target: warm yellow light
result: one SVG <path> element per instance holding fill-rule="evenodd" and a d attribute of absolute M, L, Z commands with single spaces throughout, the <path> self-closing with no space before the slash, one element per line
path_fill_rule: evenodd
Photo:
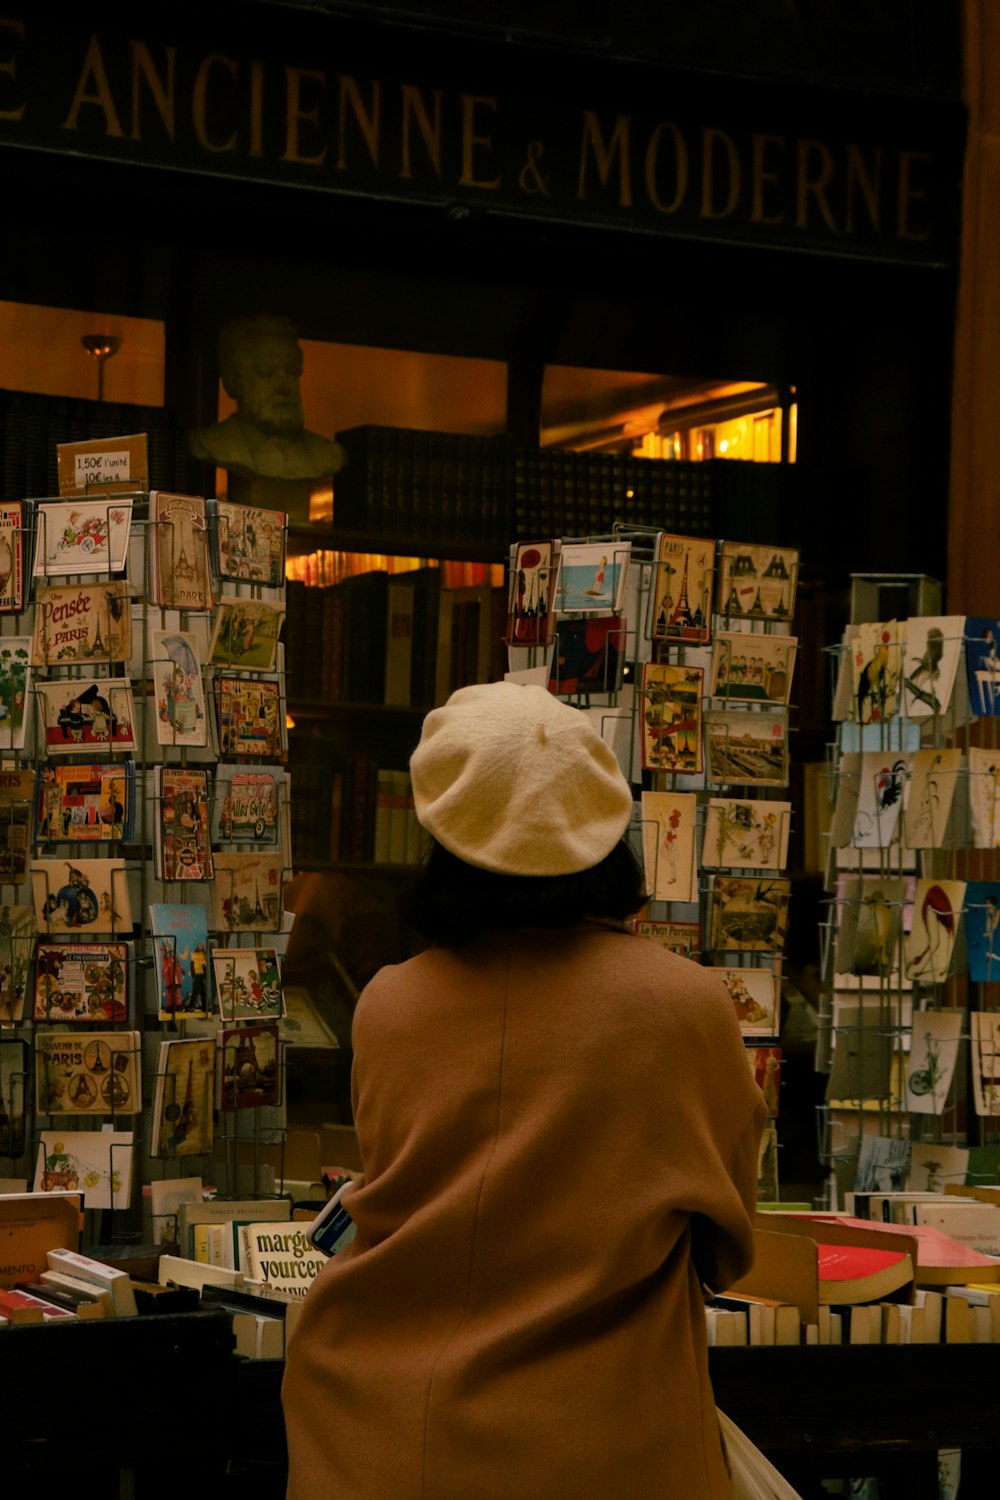
<path fill-rule="evenodd" d="M 719 452 L 723 454 L 728 451 L 729 445 L 728 439 L 722 439 L 719 444 Z"/>
<path fill-rule="evenodd" d="M 285 719 L 285 724 L 286 730 L 293 730 L 295 727 L 295 720 L 291 713 L 286 712 Z"/>

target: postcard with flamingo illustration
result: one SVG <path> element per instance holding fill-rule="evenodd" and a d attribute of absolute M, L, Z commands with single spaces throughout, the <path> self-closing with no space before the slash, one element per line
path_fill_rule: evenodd
<path fill-rule="evenodd" d="M 863 751 L 860 757 L 860 772 L 857 784 L 858 792 L 851 842 L 855 848 L 869 848 L 886 849 L 896 842 L 909 772 L 909 756 L 888 754 L 875 751 Z"/>
<path fill-rule="evenodd" d="M 720 976 L 731 998 L 742 1034 L 746 1037 L 777 1037 L 779 1031 L 780 1011 L 780 978 L 771 967 L 735 968 L 719 967 L 711 970 Z"/>
<path fill-rule="evenodd" d="M 642 919 L 634 919 L 632 925 L 637 935 L 648 938 L 670 951 L 697 961 L 700 959 L 701 936 L 700 924 L 696 922 L 673 922 L 664 920 Z"/>
<path fill-rule="evenodd" d="M 964 1010 L 954 1008 L 940 1011 L 915 1011 L 912 1020 L 911 1046 L 906 1072 L 906 1109 L 913 1113 L 939 1115 L 944 1111 L 955 1072 L 965 1015 Z"/>
<path fill-rule="evenodd" d="M 45 748 L 49 754 L 89 753 L 98 749 L 132 751 L 136 746 L 134 704 L 130 680 L 123 678 L 80 679 L 38 682 L 37 692 L 44 731 Z"/>
<path fill-rule="evenodd" d="M 653 899 L 659 901 L 690 902 L 697 899 L 696 845 L 695 840 L 697 797 L 692 793 L 652 792 L 642 791 L 641 798 L 644 866 L 647 885 Z"/>
<path fill-rule="evenodd" d="M 710 913 L 708 946 L 713 951 L 780 952 L 784 946 L 787 930 L 791 883 L 787 878 L 718 875 L 711 878 L 709 890 Z"/>
<path fill-rule="evenodd" d="M 509 647 L 543 646 L 551 642 L 555 629 L 555 613 L 561 545 L 555 538 L 534 542 L 525 542 L 514 545 L 511 565 L 507 628 L 507 643 Z"/>
<path fill-rule="evenodd" d="M 788 719 L 786 712 L 711 711 L 704 715 L 707 778 L 710 784 L 746 784 L 787 786 L 789 778 Z"/>
<path fill-rule="evenodd" d="M 786 863 L 791 812 L 790 802 L 712 798 L 707 802 L 702 849 L 702 864 L 707 867 L 783 869 Z"/>
<path fill-rule="evenodd" d="M 688 775 L 699 775 L 703 767 L 702 736 L 702 704 L 704 689 L 704 668 L 664 662 L 644 662 L 642 669 L 642 768 Z"/>
<path fill-rule="evenodd" d="M 107 496 L 81 497 L 71 501 L 40 502 L 36 509 L 36 535 L 33 577 L 119 572 L 125 569 L 132 514 L 132 500 Z"/>
<path fill-rule="evenodd" d="M 715 572 L 716 545 L 714 540 L 660 533 L 656 539 L 651 570 L 647 634 L 651 639 L 705 645 L 711 638 L 712 606 Z"/>
<path fill-rule="evenodd" d="M 556 606 L 559 612 L 618 613 L 622 610 L 626 575 L 631 553 L 631 542 L 622 541 L 595 543 L 562 543 L 556 593 Z"/>
<path fill-rule="evenodd" d="M 735 633 L 719 632 L 716 637 L 712 655 L 711 696 L 727 700 L 758 703 L 784 707 L 788 704 L 797 643 L 797 637 L 756 633 Z"/>
<path fill-rule="evenodd" d="M 862 724 L 880 723 L 895 715 L 899 708 L 899 693 L 905 637 L 905 626 L 894 620 L 883 623 L 865 623 L 858 626 L 852 653 L 852 686 L 853 700 L 849 717 Z"/>
<path fill-rule="evenodd" d="M 968 821 L 967 812 L 968 802 L 963 753 L 959 750 L 924 748 L 913 753 L 909 759 L 909 778 L 904 811 L 904 842 L 911 849 L 962 847 L 967 843 Z"/>
<path fill-rule="evenodd" d="M 968 772 L 968 789 L 970 808 L 972 844 L 976 848 L 991 848 L 1000 846 L 1000 750 L 970 745 L 967 752 Z"/>
<path fill-rule="evenodd" d="M 794 608 L 799 565 L 799 552 L 793 548 L 782 548 L 728 541 L 721 545 L 718 600 L 718 611 L 725 621 L 742 619 L 787 622 L 791 620 Z"/>
<path fill-rule="evenodd" d="M 1000 1116 L 1000 1012 L 972 1011 L 970 1015 L 973 1058 L 972 1077 L 976 1112 L 978 1116 Z"/>
<path fill-rule="evenodd" d="M 918 719 L 945 713 L 951 701 L 964 641 L 965 616 L 914 616 L 907 620 L 903 656 L 902 687 L 902 712 L 907 718 Z"/>
<path fill-rule="evenodd" d="M 959 972 L 964 963 L 964 946 L 959 940 L 966 885 L 963 881 L 920 878 L 916 886 L 912 926 L 904 941 L 906 972 L 911 979 L 932 983 L 944 982 L 950 972 Z"/>

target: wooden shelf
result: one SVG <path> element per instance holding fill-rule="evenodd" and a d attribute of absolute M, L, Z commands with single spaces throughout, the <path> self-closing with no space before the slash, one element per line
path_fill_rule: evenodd
<path fill-rule="evenodd" d="M 503 563 L 506 555 L 504 548 L 471 540 L 419 537 L 394 537 L 343 530 L 328 522 L 290 524 L 287 533 L 287 551 L 289 556 L 301 556 L 315 551 L 326 550 L 368 554 L 423 557 L 436 559 L 488 563 Z"/>

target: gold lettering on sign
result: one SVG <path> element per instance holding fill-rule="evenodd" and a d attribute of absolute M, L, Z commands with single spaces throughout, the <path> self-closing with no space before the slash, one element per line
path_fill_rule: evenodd
<path fill-rule="evenodd" d="M 403 84 L 402 89 L 402 163 L 399 177 L 410 180 L 413 175 L 411 160 L 411 122 L 415 122 L 425 146 L 432 166 L 439 180 L 442 174 L 441 157 L 441 142 L 442 120 L 441 113 L 442 91 L 438 89 L 433 90 L 434 110 L 433 124 L 430 118 L 421 91 L 413 85 Z"/>
<path fill-rule="evenodd" d="M 131 139 L 138 141 L 142 139 L 140 114 L 141 80 L 145 79 L 151 95 L 163 121 L 170 139 L 174 140 L 174 98 L 176 47 L 166 47 L 167 69 L 166 82 L 157 73 L 147 44 L 133 40 L 130 44 L 132 53 L 131 104 Z"/>
<path fill-rule="evenodd" d="M 308 80 L 318 84 L 322 90 L 325 86 L 325 75 L 321 72 L 286 65 L 284 70 L 287 82 L 286 107 L 286 147 L 281 160 L 307 166 L 323 166 L 327 149 L 325 144 L 320 151 L 311 155 L 304 155 L 300 148 L 300 125 L 305 123 L 318 127 L 318 104 L 309 109 L 303 107 L 301 98 L 303 81 Z"/>
<path fill-rule="evenodd" d="M 209 75 L 214 68 L 221 68 L 228 72 L 235 82 L 238 74 L 236 61 L 221 54 L 216 53 L 209 55 L 202 60 L 195 77 L 192 95 L 192 112 L 194 132 L 199 145 L 205 150 L 218 153 L 237 151 L 237 136 L 235 128 L 225 140 L 213 141 L 209 135 L 207 125 L 207 98 Z"/>
<path fill-rule="evenodd" d="M 476 115 L 478 106 L 487 106 L 496 114 L 498 107 L 497 100 L 490 97 L 461 94 L 462 105 L 462 172 L 459 180 L 460 186 L 496 190 L 502 184 L 500 175 L 490 180 L 476 178 L 474 157 L 477 149 L 492 151 L 492 135 L 476 135 Z"/>
<path fill-rule="evenodd" d="M 252 60 L 250 67 L 250 138 L 249 156 L 260 158 L 263 154 L 263 63 L 259 60 Z"/>
<path fill-rule="evenodd" d="M 92 34 L 70 110 L 62 128 L 66 130 L 79 130 L 79 115 L 83 105 L 96 105 L 104 114 L 106 135 L 120 139 L 124 134 L 115 107 L 97 35 Z M 95 92 L 86 92 L 92 84 Z"/>
<path fill-rule="evenodd" d="M 930 164 L 930 157 L 926 152 L 900 151 L 898 215 L 897 213 L 897 234 L 899 238 L 919 241 L 927 239 L 929 235 L 929 226 L 917 231 L 912 227 L 910 221 L 910 203 L 925 205 L 926 193 L 924 188 L 913 188 L 911 181 L 911 165 L 917 162 Z"/>
<path fill-rule="evenodd" d="M 600 123 L 595 112 L 584 110 L 577 194 L 577 199 L 586 200 L 586 179 L 588 158 L 592 154 L 602 188 L 607 186 L 615 156 L 617 156 L 619 181 L 618 202 L 620 207 L 632 207 L 629 148 L 630 142 L 630 117 L 621 115 L 617 118 L 610 142 L 605 142 Z"/>
<path fill-rule="evenodd" d="M 828 147 L 820 141 L 798 139 L 797 144 L 797 193 L 796 226 L 799 230 L 808 228 L 808 198 L 814 199 L 827 226 L 834 235 L 840 234 L 826 197 L 826 190 L 833 174 L 834 165 L 832 155 Z M 818 171 L 816 176 L 810 176 L 810 156 L 818 157 Z"/>
<path fill-rule="evenodd" d="M 773 170 L 766 170 L 766 153 L 769 147 L 774 147 L 783 152 L 786 144 L 783 137 L 754 132 L 752 136 L 752 201 L 751 222 L 769 225 L 777 225 L 783 223 L 784 213 L 766 214 L 764 202 L 765 184 L 776 184 L 779 180 L 779 174 Z"/>
<path fill-rule="evenodd" d="M 739 157 L 735 144 L 726 131 L 712 127 L 702 127 L 702 197 L 699 217 L 707 219 L 720 219 L 730 217 L 735 210 L 741 190 L 741 173 Z M 725 153 L 728 172 L 728 194 L 724 208 L 715 207 L 715 194 L 714 166 L 717 144 L 721 145 Z"/>
<path fill-rule="evenodd" d="M 346 129 L 348 105 L 364 139 L 375 168 L 379 170 L 379 146 L 381 103 L 381 86 L 378 80 L 372 81 L 372 93 L 370 110 L 366 110 L 354 79 L 349 76 L 340 76 L 338 80 L 340 89 L 338 122 L 339 128 L 339 149 L 336 165 L 339 170 L 347 169 L 346 145 L 347 135 Z"/>
<path fill-rule="evenodd" d="M 854 231 L 854 208 L 856 189 L 860 191 L 866 205 L 870 222 L 877 235 L 880 231 L 880 210 L 879 205 L 882 159 L 882 147 L 874 147 L 874 165 L 871 171 L 859 147 L 848 143 L 846 163 L 846 206 L 845 227 L 848 234 Z"/>
<path fill-rule="evenodd" d="M 12 30 L 23 40 L 25 35 L 24 24 L 21 19 L 6 17 L 0 17 L 0 26 Z M 17 108 L 8 110 L 0 110 L 0 119 L 19 121 L 24 116 L 26 103 L 22 102 Z M 16 64 L 14 58 L 0 62 L 0 74 L 6 74 L 12 79 L 16 79 Z"/>
<path fill-rule="evenodd" d="M 652 205 L 659 213 L 668 214 L 675 212 L 683 202 L 687 188 L 689 171 L 687 146 L 682 134 L 675 124 L 666 121 L 660 123 L 653 132 L 648 143 L 645 160 L 645 180 L 647 194 Z M 658 170 L 660 142 L 664 131 L 672 135 L 675 164 L 675 193 L 671 202 L 665 204 L 660 198 L 658 192 Z"/>

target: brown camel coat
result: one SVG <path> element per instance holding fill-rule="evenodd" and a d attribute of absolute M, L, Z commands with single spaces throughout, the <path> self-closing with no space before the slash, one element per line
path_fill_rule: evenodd
<path fill-rule="evenodd" d="M 711 972 L 620 929 L 589 925 L 569 932 L 497 934 L 460 953 L 436 949 L 378 973 L 360 998 L 354 1025 L 356 1122 L 367 1181 L 352 1199 L 358 1238 L 319 1273 L 289 1347 L 283 1391 L 292 1500 L 575 1500 L 602 1495 L 641 1500 L 702 1500 L 731 1494 L 709 1380 L 700 1274 L 720 1288 L 741 1275 L 752 1260 L 752 1211 L 764 1104 L 748 1068 L 731 1000 Z"/>

